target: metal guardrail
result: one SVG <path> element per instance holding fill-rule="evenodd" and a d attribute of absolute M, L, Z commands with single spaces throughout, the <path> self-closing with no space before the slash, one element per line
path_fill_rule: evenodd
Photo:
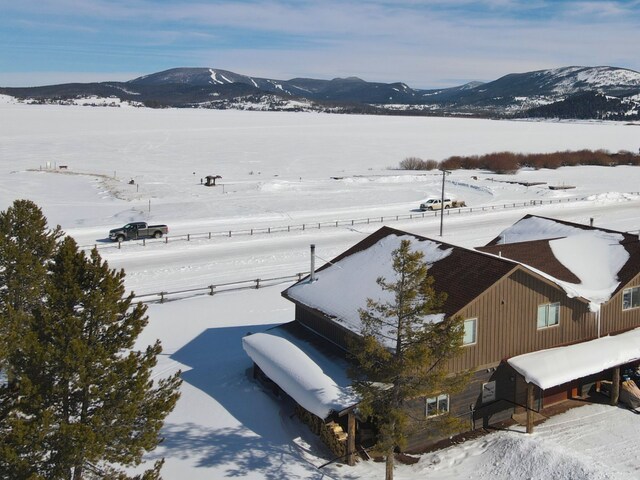
<path fill-rule="evenodd" d="M 241 281 L 216 284 L 200 287 L 171 291 L 163 291 L 138 295 L 133 296 L 133 302 L 152 303 L 164 303 L 168 301 L 204 295 L 214 295 L 221 292 L 242 290 L 249 289 L 258 289 L 264 287 L 301 280 L 309 272 L 302 272 L 292 275 L 260 279 L 261 278 Z"/>
<path fill-rule="evenodd" d="M 339 220 L 320 222 L 311 222 L 291 225 L 253 228 L 236 230 L 212 231 L 201 233 L 190 233 L 181 235 L 165 236 L 160 239 L 144 239 L 106 244 L 81 245 L 81 249 L 87 249 L 122 248 L 122 246 L 141 245 L 161 243 L 167 244 L 174 241 L 189 241 L 193 239 L 211 239 L 215 237 L 251 236 L 256 235 L 311 230 L 331 227 L 333 228 L 405 220 L 413 220 L 439 216 L 440 210 L 417 212 L 406 214 L 381 216 L 344 220 Z M 501 210 L 509 208 L 520 208 L 564 203 L 574 201 L 585 201 L 588 197 L 573 197 L 545 200 L 532 200 L 524 202 L 514 202 L 497 205 L 470 207 L 450 208 L 444 210 L 444 215 L 469 214 L 475 212 L 479 212 Z M 640 195 L 640 192 L 625 192 L 634 195 Z"/>

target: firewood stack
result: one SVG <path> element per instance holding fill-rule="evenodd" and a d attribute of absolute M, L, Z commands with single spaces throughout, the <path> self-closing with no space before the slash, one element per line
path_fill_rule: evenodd
<path fill-rule="evenodd" d="M 301 421 L 307 425 L 314 434 L 320 435 L 321 429 L 324 422 L 321 418 L 317 416 L 300 406 L 301 405 L 296 404 L 295 413 Z"/>
<path fill-rule="evenodd" d="M 323 443 L 338 457 L 345 457 L 347 453 L 347 441 L 348 435 L 338 423 L 331 421 L 325 424 L 321 418 L 308 411 L 299 405 L 296 405 L 295 412 L 299 419 L 308 426 L 313 433 L 320 436 Z"/>
<path fill-rule="evenodd" d="M 347 440 L 348 434 L 344 431 L 340 425 L 332 421 L 324 424 L 321 430 L 320 436 L 322 440 L 337 457 L 344 457 L 347 453 Z"/>

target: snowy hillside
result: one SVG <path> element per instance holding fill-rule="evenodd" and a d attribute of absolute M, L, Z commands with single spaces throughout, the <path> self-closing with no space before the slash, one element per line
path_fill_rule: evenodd
<path fill-rule="evenodd" d="M 255 77 L 215 68 L 175 68 L 147 75 L 125 82 L 78 83 L 28 88 L 0 88 L 0 94 L 10 95 L 28 103 L 68 104 L 89 98 L 115 98 L 138 106 L 167 107 L 284 111 L 305 111 L 371 114 L 455 115 L 493 117 L 511 116 L 596 119 L 639 119 L 640 73 L 622 68 L 601 66 L 597 67 L 570 67 L 510 74 L 488 83 L 473 82 L 449 88 L 434 90 L 415 89 L 402 82 L 389 83 L 371 82 L 355 77 L 324 79 L 297 78 L 283 80 Z"/>
<path fill-rule="evenodd" d="M 588 88 L 607 93 L 611 93 L 615 91 L 626 91 L 640 88 L 640 73 L 631 70 L 601 66 L 599 67 L 569 67 L 561 68 L 539 72 L 540 76 L 547 77 L 546 81 L 552 88 L 555 92 L 563 94 L 575 93 L 581 90 Z"/>
<path fill-rule="evenodd" d="M 585 149 L 638 150 L 638 125 L 614 122 L 539 122 L 184 109 L 109 108 L 27 105 L 0 100 L 0 209 L 4 210 L 16 198 L 29 198 L 40 204 L 51 224 L 59 224 L 82 245 L 97 246 L 111 267 L 126 269 L 126 287 L 138 294 L 188 289 L 223 283 L 294 275 L 309 269 L 309 244 L 314 243 L 321 261 L 333 258 L 384 224 L 439 240 L 439 218 L 432 214 L 422 217 L 417 207 L 424 198 L 440 194 L 441 172 L 407 172 L 390 169 L 407 156 L 439 159 L 499 151 L 536 152 Z M 286 407 L 246 376 L 252 362 L 242 347 L 242 337 L 294 319 L 294 307 L 279 294 L 292 283 L 282 280 L 275 286 L 197 296 L 149 305 L 150 322 L 136 345 L 141 348 L 159 338 L 164 348 L 155 377 L 183 370 L 182 396 L 163 429 L 164 442 L 149 458 L 165 457 L 164 479 L 358 479 L 383 478 L 385 465 L 363 461 L 353 468 L 332 464 L 321 468 L 332 457 Z M 622 409 L 595 405 L 572 410 L 539 426 L 531 437 L 517 429 L 499 432 L 421 457 L 417 465 L 397 467 L 396 478 L 508 480 L 553 479 L 624 480 L 638 478 L 637 447 L 640 441 L 640 417 Z M 483 245 L 528 213 L 596 225 L 616 230 L 639 231 L 640 167 L 621 166 L 527 170 L 500 176 L 484 171 L 455 171 L 445 179 L 446 194 L 466 201 L 473 211 L 445 215 L 443 242 L 469 247 Z M 136 220 L 169 224 L 169 241 L 126 242 L 120 250 L 105 238 L 109 229 Z M 199 180 L 207 175 L 222 175 L 216 187 L 204 187 Z M 570 190 L 549 190 L 548 185 L 574 185 Z M 529 187 L 504 181 L 547 182 Z"/>

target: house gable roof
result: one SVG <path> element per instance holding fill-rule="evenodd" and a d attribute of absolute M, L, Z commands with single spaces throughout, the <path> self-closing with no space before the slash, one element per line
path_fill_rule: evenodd
<path fill-rule="evenodd" d="M 546 217 L 529 214 L 527 214 L 511 226 L 502 231 L 499 235 L 484 246 L 500 245 L 525 242 L 539 240 L 548 240 L 566 237 L 574 233 L 576 229 L 584 231 L 596 231 L 604 233 L 623 235 L 624 243 L 629 243 L 634 241 L 638 241 L 638 236 L 633 234 L 592 226 Z"/>
<path fill-rule="evenodd" d="M 484 247 L 478 247 L 476 250 L 493 254 L 515 260 L 526 265 L 533 267 L 557 279 L 572 283 L 579 283 L 580 279 L 570 270 L 563 265 L 553 254 L 548 240 L 537 240 L 533 241 L 495 245 L 491 245 Z"/>
<path fill-rule="evenodd" d="M 485 246 L 476 249 L 480 251 L 501 255 L 533 268 L 561 282 L 570 296 L 581 295 L 595 304 L 604 303 L 630 282 L 640 271 L 640 243 L 637 235 L 533 215 L 526 215 Z M 589 249 L 578 258 L 580 249 L 588 245 Z"/>
<path fill-rule="evenodd" d="M 359 320 L 358 309 L 366 307 L 366 299 L 380 296 L 380 289 L 376 283 L 378 277 L 383 276 L 390 280 L 393 272 L 390 266 L 392 251 L 399 246 L 401 240 L 408 239 L 412 241 L 412 249 L 425 251 L 425 259 L 429 265 L 428 273 L 433 277 L 436 291 L 448 293 L 443 308 L 443 314 L 449 316 L 455 314 L 493 285 L 515 269 L 521 268 L 518 263 L 492 255 L 448 244 L 387 227 L 383 227 L 317 270 L 317 282 L 310 283 L 307 277 L 284 291 L 283 296 L 323 314 L 355 332 L 359 332 Z"/>

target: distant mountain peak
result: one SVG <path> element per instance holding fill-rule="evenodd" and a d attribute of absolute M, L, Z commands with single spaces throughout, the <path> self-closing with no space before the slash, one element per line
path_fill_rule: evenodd
<path fill-rule="evenodd" d="M 354 82 L 367 83 L 366 81 L 356 76 L 350 76 L 348 77 L 337 77 L 332 79 L 331 81 L 338 82 Z"/>
<path fill-rule="evenodd" d="M 222 69 L 207 67 L 188 67 L 174 68 L 138 77 L 127 82 L 80 83 L 28 88 L 0 88 L 0 93 L 33 103 L 73 103 L 88 98 L 117 99 L 103 104 L 113 105 L 127 102 L 137 106 L 207 108 L 235 108 L 265 110 L 307 110 L 352 113 L 392 113 L 438 115 L 464 115 L 498 117 L 531 116 L 557 116 L 561 118 L 598 118 L 630 120 L 640 118 L 640 73 L 629 69 L 606 66 L 569 66 L 521 73 L 511 73 L 488 83 L 470 82 L 460 86 L 431 90 L 413 89 L 403 82 L 386 83 L 366 81 L 356 76 L 331 79 L 295 78 L 288 80 L 253 77 Z"/>

